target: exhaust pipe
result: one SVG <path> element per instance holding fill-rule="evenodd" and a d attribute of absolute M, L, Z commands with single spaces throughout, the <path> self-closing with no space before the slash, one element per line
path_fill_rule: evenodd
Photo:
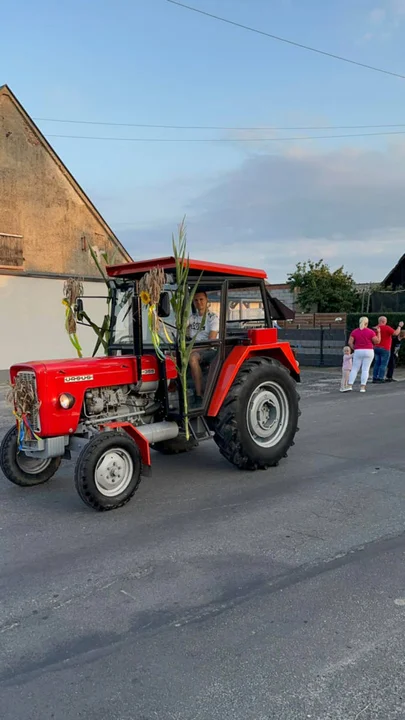
<path fill-rule="evenodd" d="M 137 426 L 137 430 L 147 439 L 150 444 L 152 444 L 176 438 L 179 434 L 179 428 L 176 422 L 163 421 L 161 422 L 154 423 Z"/>

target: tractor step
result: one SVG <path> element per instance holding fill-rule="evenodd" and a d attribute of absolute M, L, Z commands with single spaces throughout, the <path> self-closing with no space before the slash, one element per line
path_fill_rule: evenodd
<path fill-rule="evenodd" d="M 191 431 L 195 439 L 200 442 L 211 439 L 214 434 L 210 429 L 204 417 L 201 416 L 193 418 L 190 418 L 189 423 Z"/>

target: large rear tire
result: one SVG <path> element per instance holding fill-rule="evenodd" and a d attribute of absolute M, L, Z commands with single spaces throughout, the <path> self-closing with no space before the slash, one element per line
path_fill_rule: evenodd
<path fill-rule="evenodd" d="M 277 465 L 282 458 L 287 456 L 288 450 L 294 443 L 294 438 L 298 429 L 299 409 L 299 397 L 295 383 L 287 369 L 275 360 L 264 358 L 252 358 L 244 363 L 231 387 L 220 411 L 213 424 L 214 440 L 225 458 L 240 469 L 247 470 L 265 469 Z"/>
<path fill-rule="evenodd" d="M 86 505 L 98 511 L 106 511 L 119 508 L 128 503 L 138 488 L 141 481 L 141 460 L 138 447 L 130 437 L 122 432 L 114 431 L 108 431 L 95 436 L 82 451 L 75 466 L 75 484 L 78 494 Z"/>
<path fill-rule="evenodd" d="M 61 458 L 36 459 L 28 456 L 23 452 L 18 450 L 17 439 L 17 429 L 15 425 L 6 433 L 1 444 L 0 453 L 0 468 L 7 479 L 18 486 L 25 487 L 35 486 L 49 481 L 57 471 L 61 463 Z"/>
<path fill-rule="evenodd" d="M 151 446 L 153 450 L 155 450 L 165 455 L 174 455 L 189 452 L 198 446 L 198 441 L 194 437 L 190 437 L 187 441 L 185 434 L 179 434 L 176 438 L 156 443 Z"/>

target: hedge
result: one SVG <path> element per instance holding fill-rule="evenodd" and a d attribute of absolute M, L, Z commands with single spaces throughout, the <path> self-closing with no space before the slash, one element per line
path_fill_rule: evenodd
<path fill-rule="evenodd" d="M 369 319 L 369 327 L 372 328 L 378 324 L 378 319 L 381 315 L 381 313 L 351 313 L 347 315 L 347 338 L 349 337 L 352 330 L 358 327 L 360 317 L 366 315 Z M 392 313 L 386 312 L 385 315 L 387 318 L 388 325 L 396 329 L 401 320 L 405 321 L 405 313 Z M 405 341 L 402 341 L 399 353 L 399 364 L 405 365 Z"/>

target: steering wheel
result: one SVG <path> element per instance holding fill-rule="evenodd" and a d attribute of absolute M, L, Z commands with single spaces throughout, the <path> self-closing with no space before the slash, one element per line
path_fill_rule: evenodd
<path fill-rule="evenodd" d="M 125 344 L 127 342 L 132 343 L 133 341 L 133 337 L 129 335 L 127 335 L 119 338 L 115 343 L 117 345 L 121 344 Z"/>

